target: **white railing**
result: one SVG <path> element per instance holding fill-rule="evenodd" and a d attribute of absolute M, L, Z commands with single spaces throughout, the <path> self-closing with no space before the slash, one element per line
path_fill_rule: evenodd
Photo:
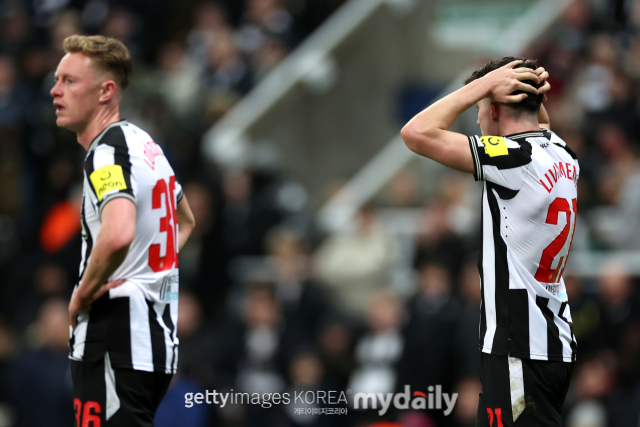
<path fill-rule="evenodd" d="M 335 73 L 335 63 L 331 57 L 331 52 L 344 40 L 360 26 L 380 7 L 388 6 L 399 14 L 405 14 L 412 10 L 418 0 L 350 0 L 343 5 L 316 31 L 311 35 L 273 70 L 227 114 L 204 135 L 204 151 L 209 157 L 219 161 L 223 160 L 233 161 L 244 154 L 250 143 L 247 130 L 284 97 L 298 84 L 307 84 L 313 90 L 322 90 L 324 86 L 330 82 Z"/>
<path fill-rule="evenodd" d="M 383 149 L 348 182 L 341 190 L 320 209 L 319 216 L 319 223 L 325 230 L 335 232 L 340 230 L 347 226 L 358 209 L 384 186 L 388 180 L 392 177 L 413 158 L 414 154 L 405 147 L 399 135 L 395 135 Z M 488 52 L 498 57 L 521 52 L 529 45 L 538 38 L 554 23 L 572 0 L 540 0 L 535 4 L 522 16 L 516 20 L 492 41 L 487 46 Z M 439 99 L 460 88 L 465 77 L 473 71 L 470 67 L 454 78 L 451 82 L 435 99 Z"/>

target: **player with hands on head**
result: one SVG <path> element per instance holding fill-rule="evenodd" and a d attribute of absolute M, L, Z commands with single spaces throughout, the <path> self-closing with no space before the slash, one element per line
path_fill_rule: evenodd
<path fill-rule="evenodd" d="M 482 212 L 482 241 L 478 262 L 481 281 L 481 311 L 479 333 L 481 390 L 477 416 L 477 427 L 541 426 L 562 427 L 561 410 L 568 388 L 577 350 L 566 290 L 562 276 L 570 251 L 577 214 L 577 183 L 580 170 L 576 155 L 550 128 L 549 118 L 543 104 L 550 88 L 547 71 L 531 60 L 517 57 L 506 57 L 489 62 L 470 76 L 463 87 L 436 102 L 412 118 L 401 131 L 401 136 L 409 149 L 453 169 L 473 174 L 476 181 L 483 181 Z M 449 130 L 457 117 L 474 104 L 478 107 L 478 123 L 483 136 L 467 136 Z"/>

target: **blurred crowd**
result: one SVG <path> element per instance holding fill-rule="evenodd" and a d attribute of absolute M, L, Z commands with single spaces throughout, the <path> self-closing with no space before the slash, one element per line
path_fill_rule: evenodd
<path fill-rule="evenodd" d="M 147 1 L 65 0 L 28 2 L 4 0 L 0 7 L 0 292 L 0 426 L 67 426 L 74 422 L 68 354 L 67 302 L 77 278 L 80 253 L 79 224 L 83 152 L 72 133 L 57 128 L 49 94 L 64 37 L 75 33 L 102 34 L 122 39 L 135 57 L 134 79 L 123 102 L 123 116 L 148 131 L 163 148 L 183 186 L 196 219 L 196 230 L 180 255 L 179 371 L 157 415 L 156 426 L 367 426 L 387 419 L 408 427 L 475 426 L 479 383 L 478 329 L 480 290 L 477 266 L 480 187 L 467 176 L 448 174 L 436 195 L 419 196 L 417 172 L 403 169 L 373 201 L 360 209 L 350 231 L 328 236 L 315 228 L 314 204 L 302 186 L 268 162 L 249 162 L 234 170 L 207 162 L 201 154 L 201 135 L 340 5 L 342 0 L 289 0 Z M 576 232 L 573 250 L 639 250 L 640 240 L 640 1 L 577 0 L 568 7 L 552 34 L 525 53 L 550 71 L 552 88 L 547 105 L 553 128 L 578 155 L 581 166 L 578 203 L 580 229 Z M 638 427 L 640 412 L 640 307 L 636 283 L 623 264 L 605 262 L 597 278 L 565 277 L 578 345 L 578 360 L 564 413 L 566 427 Z M 381 417 L 375 412 L 349 409 L 348 415 L 298 415 L 293 412 L 301 403 L 263 408 L 257 405 L 198 405 L 185 409 L 184 394 L 206 390 L 267 393 L 338 391 L 389 393 L 405 389 L 424 392 L 438 384 L 445 393 L 460 393 L 453 413 L 392 411 Z M 413 227 L 397 227 L 386 212 L 410 212 Z M 304 402 L 305 407 L 327 407 L 319 402 Z"/>

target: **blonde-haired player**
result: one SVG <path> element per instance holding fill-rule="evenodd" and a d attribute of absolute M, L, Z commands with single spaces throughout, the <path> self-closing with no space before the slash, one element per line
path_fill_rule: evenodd
<path fill-rule="evenodd" d="M 71 328 L 70 353 L 77 425 L 128 426 L 152 426 L 155 413 L 176 370 L 178 340 L 176 336 L 178 284 L 178 254 L 194 227 L 194 219 L 174 173 L 162 150 L 145 131 L 121 118 L 119 105 L 133 70 L 131 55 L 121 42 L 108 37 L 73 35 L 64 40 L 65 54 L 55 72 L 55 85 L 51 90 L 57 118 L 57 125 L 75 132 L 79 143 L 87 150 L 84 169 L 82 216 L 82 256 L 79 275 L 69 306 Z"/>

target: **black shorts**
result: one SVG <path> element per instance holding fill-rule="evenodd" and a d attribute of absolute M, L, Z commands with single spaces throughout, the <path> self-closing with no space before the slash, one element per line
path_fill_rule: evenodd
<path fill-rule="evenodd" d="M 480 378 L 483 385 L 479 400 L 476 427 L 562 427 L 561 411 L 569 386 L 574 363 L 562 362 L 552 362 L 517 358 L 481 353 Z"/>
<path fill-rule="evenodd" d="M 126 427 L 141 427 L 146 426 L 153 427 L 153 420 L 157 409 L 168 388 L 172 375 L 158 372 L 147 372 L 128 369 L 112 369 L 107 356 L 96 362 L 80 362 L 72 360 L 71 367 L 76 427 L 107 427 L 111 426 Z"/>

